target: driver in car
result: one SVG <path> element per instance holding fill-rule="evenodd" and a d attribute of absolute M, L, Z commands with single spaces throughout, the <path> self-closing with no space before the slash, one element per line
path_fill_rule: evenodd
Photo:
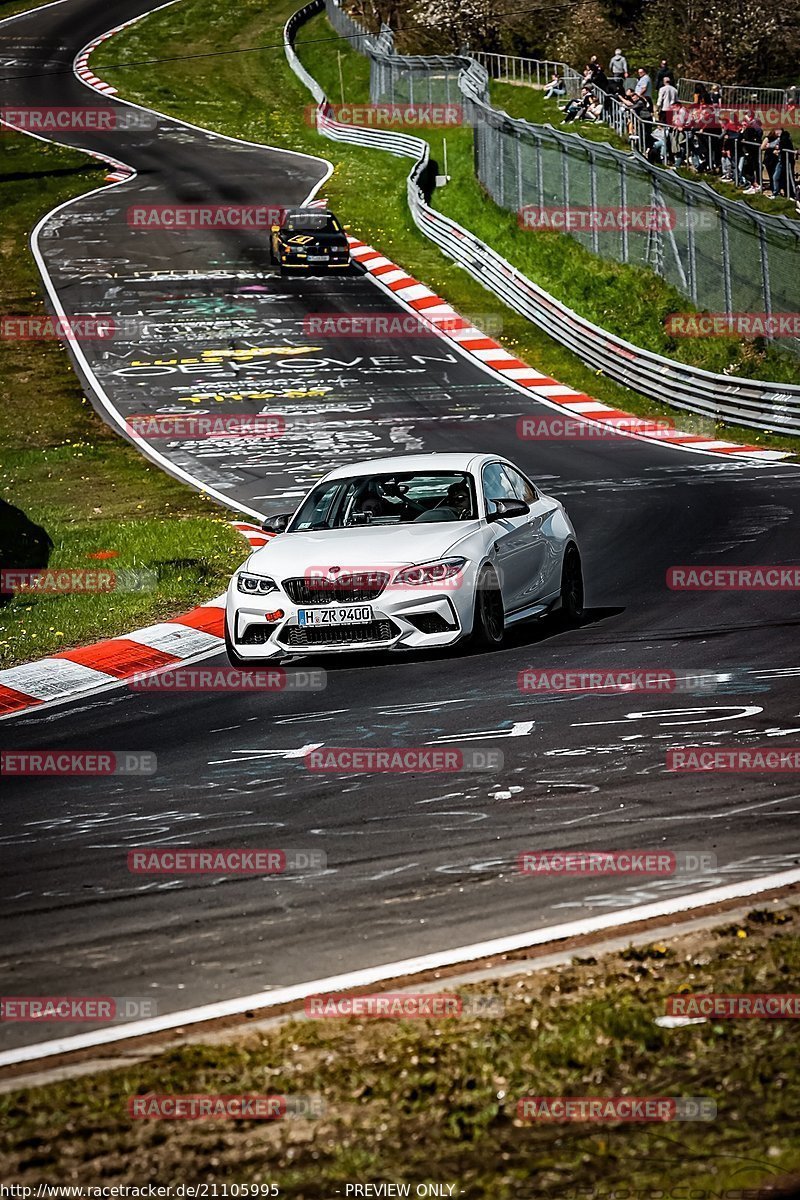
<path fill-rule="evenodd" d="M 472 505 L 470 492 L 468 487 L 464 481 L 457 481 L 448 487 L 446 506 L 451 509 L 459 520 L 467 519 L 471 512 Z"/>

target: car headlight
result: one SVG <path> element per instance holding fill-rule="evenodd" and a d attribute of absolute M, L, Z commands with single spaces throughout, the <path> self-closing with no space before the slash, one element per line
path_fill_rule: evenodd
<path fill-rule="evenodd" d="M 271 577 L 259 576 L 245 572 L 240 572 L 236 578 L 236 582 L 237 590 L 245 594 L 252 595 L 265 595 L 277 590 L 277 584 Z"/>
<path fill-rule="evenodd" d="M 394 577 L 392 584 L 411 587 L 440 584 L 449 580 L 455 580 L 461 573 L 466 565 L 466 558 L 448 558 L 436 562 L 408 567 L 401 570 Z"/>

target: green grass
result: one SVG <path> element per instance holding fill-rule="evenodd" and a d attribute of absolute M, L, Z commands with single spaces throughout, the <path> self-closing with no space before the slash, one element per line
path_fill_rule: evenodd
<path fill-rule="evenodd" d="M 119 633 L 176 614 L 223 591 L 231 572 L 244 556 L 243 542 L 214 504 L 149 464 L 95 414 L 72 371 L 66 351 L 58 342 L 0 340 L 0 491 L 5 499 L 47 530 L 54 544 L 50 563 L 72 569 L 145 569 L 150 583 L 145 591 L 83 596 L 18 595 L 0 609 L 0 663 L 3 667 Z M 18 135 L 4 133 L 0 191 L 3 221 L 0 233 L 0 312 L 33 317 L 44 313 L 39 275 L 28 246 L 29 232 L 40 217 L 58 203 L 100 185 L 106 170 L 77 153 Z M 90 555 L 111 551 L 113 558 L 98 561 Z"/>
<path fill-rule="evenodd" d="M 308 119 L 309 95 L 285 64 L 280 48 L 235 54 L 236 49 L 278 43 L 283 22 L 294 9 L 293 0 L 275 0 L 267 12 L 257 0 L 244 0 L 234 9 L 223 0 L 185 0 L 181 4 L 154 15 L 104 44 L 93 58 L 94 67 L 132 99 L 223 132 L 328 157 L 336 166 L 323 191 L 358 236 L 382 249 L 466 314 L 485 313 L 502 322 L 502 343 L 550 375 L 605 402 L 640 415 L 670 416 L 685 429 L 709 436 L 720 430 L 730 439 L 790 450 L 800 448 L 800 440 L 745 430 L 667 409 L 595 372 L 513 312 L 443 256 L 412 224 L 404 191 L 409 162 L 376 152 L 337 144 L 317 136 Z M 448 167 L 455 180 L 438 193 L 435 203 L 513 258 L 543 287 L 600 324 L 611 323 L 633 342 L 731 374 L 791 381 L 798 379 L 797 365 L 776 352 L 731 339 L 669 340 L 659 323 L 668 312 L 689 309 L 687 301 L 650 271 L 600 261 L 571 239 L 555 233 L 533 236 L 516 228 L 515 218 L 489 202 L 473 177 L 469 129 L 447 131 Z M 329 41 L 331 30 L 323 16 L 302 27 L 297 44 L 303 63 L 334 99 L 340 98 L 339 67 Z M 346 99 L 358 101 L 367 94 L 367 61 L 340 41 Z M 125 67 L 151 57 L 216 52 L 210 59 Z M 430 134 L 433 157 L 443 162 L 441 134 Z"/>
<path fill-rule="evenodd" d="M 329 1200 L 354 1182 L 410 1182 L 455 1183 L 454 1195 L 467 1199 L 522 1200 L 620 1195 L 715 1194 L 755 1195 L 757 1186 L 800 1167 L 798 1021 L 726 1019 L 670 1031 L 654 1024 L 674 992 L 787 992 L 800 969 L 800 938 L 795 917 L 772 910 L 752 912 L 742 926 L 681 936 L 596 960 L 588 949 L 562 967 L 459 989 L 463 997 L 489 996 L 501 1009 L 493 1016 L 427 1020 L 294 1020 L 268 1031 L 245 1033 L 211 1045 L 189 1045 L 119 1069 L 1 1096 L 0 1173 L 13 1183 L 135 1184 L 208 1181 L 276 1183 L 282 1196 Z M 521 1096 L 621 1096 L 700 1096 L 715 1100 L 719 1113 L 713 1122 L 658 1125 L 535 1125 L 518 1121 L 515 1104 Z M 128 1120 L 126 1098 L 150 1092 L 316 1095 L 323 1101 L 321 1117 L 277 1122 Z"/>
<path fill-rule="evenodd" d="M 41 6 L 47 0 L 0 0 L 0 21 L 18 13 L 30 10 Z"/>
<path fill-rule="evenodd" d="M 616 133 L 614 129 L 604 123 L 584 122 L 572 122 L 562 128 L 563 113 L 559 105 L 567 102 L 565 97 L 545 101 L 543 89 L 522 85 L 516 85 L 490 79 L 490 100 L 495 107 L 506 111 L 509 116 L 522 119 L 535 124 L 549 124 L 560 131 L 575 135 L 589 141 L 603 143 L 628 152 L 630 148 L 628 141 Z"/>

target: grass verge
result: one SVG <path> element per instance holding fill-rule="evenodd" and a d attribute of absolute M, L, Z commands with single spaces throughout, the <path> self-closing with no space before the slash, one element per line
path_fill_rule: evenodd
<path fill-rule="evenodd" d="M 148 463 L 95 414 L 71 368 L 66 350 L 58 341 L 0 341 L 0 490 L 6 501 L 47 531 L 53 543 L 50 566 L 74 569 L 123 571 L 143 583 L 143 590 L 85 595 L 36 595 L 19 593 L 0 608 L 0 668 L 130 630 L 169 617 L 221 592 L 243 556 L 243 542 L 213 504 Z M 3 222 L 0 234 L 0 312 L 24 316 L 42 316 L 41 281 L 27 241 L 36 220 L 58 203 L 101 185 L 105 169 L 75 152 L 4 131 L 0 194 Z M 10 523 L 0 531 L 5 554 L 14 554 L 16 535 Z"/>
<path fill-rule="evenodd" d="M 416 230 L 408 213 L 404 187 L 409 163 L 377 152 L 332 143 L 317 136 L 311 122 L 308 93 L 286 66 L 281 46 L 282 25 L 295 7 L 294 0 L 276 0 L 266 12 L 257 0 L 243 0 L 235 8 L 220 0 L 185 0 L 107 41 L 93 57 L 93 65 L 129 98 L 227 134 L 320 155 L 333 161 L 336 167 L 324 193 L 361 238 L 378 246 L 466 314 L 487 313 L 503 324 L 502 343 L 550 375 L 605 402 L 640 415 L 671 416 L 686 430 L 784 449 L 800 450 L 800 440 L 756 432 L 669 410 L 587 368 L 577 358 L 519 317 L 452 263 Z M 723 339 L 669 342 L 660 323 L 668 312 L 689 308 L 684 298 L 647 270 L 603 262 L 558 233 L 532 236 L 518 229 L 514 217 L 488 202 L 473 176 L 470 130 L 448 131 L 448 167 L 455 180 L 438 194 L 435 202 L 514 259 L 543 287 L 589 317 L 636 342 L 728 373 L 790 381 L 799 376 L 794 363 L 755 344 Z M 340 40 L 331 42 L 332 31 L 322 16 L 303 27 L 297 44 L 304 63 L 333 98 L 361 99 L 367 94 L 368 62 Z M 213 53 L 214 58 L 139 65 L 144 59 Z M 430 134 L 433 157 L 443 161 L 441 134 Z"/>
<path fill-rule="evenodd" d="M 229 1184 L 276 1183 L 281 1195 L 317 1200 L 346 1194 L 346 1184 L 380 1181 L 416 1185 L 426 1180 L 454 1186 L 454 1196 L 514 1200 L 537 1197 L 643 1197 L 757 1195 L 754 1189 L 800 1167 L 800 1078 L 795 1069 L 799 1040 L 797 1020 L 724 1019 L 671 1030 L 654 1024 L 673 993 L 784 993 L 800 968 L 799 910 L 776 909 L 753 910 L 742 924 L 678 936 L 597 959 L 587 950 L 563 966 L 457 989 L 464 1000 L 492 1001 L 490 1015 L 420 1020 L 297 1020 L 227 1041 L 170 1050 L 145 1063 L 1 1096 L 0 1170 L 7 1181 L 29 1185 L 50 1179 L 67 1184 L 156 1184 L 210 1182 L 223 1177 Z M 708 1097 L 718 1105 L 715 1121 L 674 1124 L 530 1124 L 517 1119 L 517 1100 L 525 1095 Z M 322 1116 L 278 1122 L 130 1120 L 126 1099 L 137 1094 L 243 1093 L 320 1097 Z"/>

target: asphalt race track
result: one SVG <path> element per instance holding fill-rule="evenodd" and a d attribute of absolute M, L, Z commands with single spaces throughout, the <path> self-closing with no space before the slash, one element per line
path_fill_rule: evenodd
<path fill-rule="evenodd" d="M 72 203 L 43 226 L 39 246 L 65 311 L 130 318 L 132 340 L 84 344 L 88 366 L 121 419 L 140 413 L 227 410 L 282 413 L 285 436 L 260 442 L 154 442 L 172 466 L 252 512 L 285 511 L 330 466 L 387 453 L 471 449 L 505 454 L 569 507 L 582 546 L 589 612 L 582 628 L 562 634 L 545 625 L 515 631 L 501 653 L 307 659 L 300 665 L 328 670 L 324 692 L 187 695 L 140 693 L 123 688 L 1 724 L 6 748 L 149 750 L 158 756 L 157 774 L 99 779 L 4 779 L 0 816 L 2 969 L 6 994 L 148 996 L 165 1012 L 382 963 L 796 867 L 800 790 L 793 775 L 671 774 L 664 757 L 672 746 L 800 746 L 800 606 L 793 592 L 670 592 L 664 573 L 676 564 L 792 564 L 797 560 L 800 471 L 792 465 L 731 460 L 624 439 L 525 442 L 517 437 L 517 418 L 548 410 L 485 373 L 435 337 L 310 339 L 303 319 L 315 313 L 385 313 L 390 303 L 366 275 L 282 280 L 269 265 L 265 235 L 134 230 L 126 219 L 131 205 L 184 202 L 297 203 L 327 176 L 326 162 L 232 142 L 160 117 L 156 131 L 82 133 L 73 143 L 112 155 L 135 168 L 136 177 Z M 119 105 L 88 90 L 68 69 L 79 49 L 106 29 L 152 7 L 152 0 L 114 4 L 69 0 L 0 25 L 2 105 Z M 141 846 L 286 846 L 323 851 L 328 869 L 271 877 L 143 877 L 127 871 L 127 850 Z M 521 850 L 653 848 L 714 853 L 717 871 L 650 880 L 521 876 L 514 865 Z M 436 745 L 501 749 L 502 770 L 439 775 L 317 774 L 305 769 L 304 752 L 317 745 L 371 747 Z M 663 668 L 702 677 L 694 686 L 666 694 L 523 694 L 517 674 L 527 668 Z M 41 1039 L 37 1026 L 3 1023 L 0 1049 Z"/>

